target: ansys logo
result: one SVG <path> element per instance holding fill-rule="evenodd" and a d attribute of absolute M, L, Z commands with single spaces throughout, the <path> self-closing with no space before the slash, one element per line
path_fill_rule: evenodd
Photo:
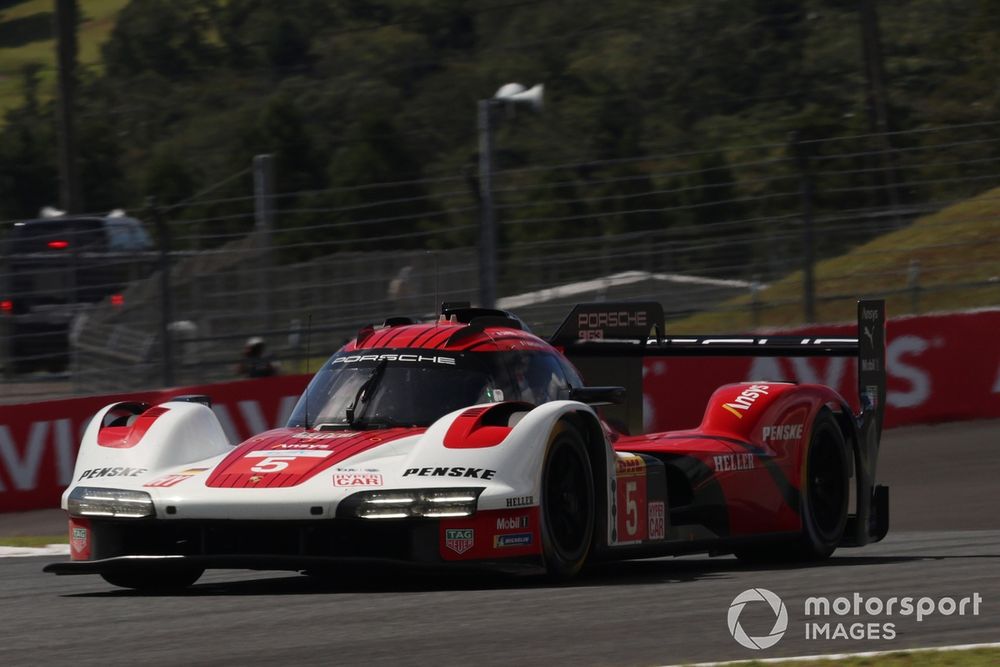
<path fill-rule="evenodd" d="M 781 639 L 787 628 L 788 622 L 788 616 L 786 608 L 781 598 L 769 590 L 761 588 L 753 588 L 742 592 L 733 600 L 728 612 L 728 625 L 730 633 L 739 644 L 749 649 L 760 650 L 772 647 Z M 748 635 L 740 624 L 740 617 L 745 606 L 751 602 L 765 602 L 769 605 L 775 616 L 775 622 L 768 635 L 753 637 Z"/>

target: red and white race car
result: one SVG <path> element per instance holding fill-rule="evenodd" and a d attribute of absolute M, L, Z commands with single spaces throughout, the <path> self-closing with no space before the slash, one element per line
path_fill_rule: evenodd
<path fill-rule="evenodd" d="M 358 559 L 385 559 L 443 565 L 474 564 L 513 570 L 539 569 L 557 578 L 571 577 L 590 561 L 710 552 L 756 559 L 821 559 L 838 548 L 880 540 L 888 530 L 888 489 L 874 484 L 885 391 L 883 302 L 859 302 L 859 338 L 663 337 L 663 309 L 654 302 L 577 305 L 550 341 L 538 338 L 510 313 L 445 303 L 440 321 L 428 324 L 395 317 L 378 328 L 368 327 L 324 364 L 300 399 L 286 427 L 265 432 L 233 447 L 204 396 L 181 397 L 159 405 L 119 402 L 101 409 L 85 432 L 72 483 L 62 498 L 70 521 L 71 560 L 46 566 L 54 574 L 99 573 L 112 584 L 134 588 L 174 588 L 192 584 L 206 568 L 280 569 L 316 572 Z M 642 434 L 642 358 L 654 355 L 857 356 L 861 413 L 854 414 L 845 399 L 826 386 L 758 380 L 721 386 L 709 400 L 698 429 Z"/>

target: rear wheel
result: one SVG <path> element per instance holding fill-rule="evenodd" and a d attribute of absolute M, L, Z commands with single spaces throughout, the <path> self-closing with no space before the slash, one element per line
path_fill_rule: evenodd
<path fill-rule="evenodd" d="M 180 590 L 189 586 L 196 582 L 204 572 L 204 569 L 194 568 L 156 570 L 145 568 L 141 569 L 131 569 L 102 573 L 102 579 L 115 586 L 149 592 L 168 592 Z"/>
<path fill-rule="evenodd" d="M 544 562 L 549 576 L 558 580 L 569 579 L 581 570 L 590 551 L 594 534 L 595 496 L 591 464 L 581 435 L 568 424 L 560 423 L 548 448 L 542 474 L 541 529 Z"/>
<path fill-rule="evenodd" d="M 810 560 L 827 558 L 841 542 L 846 525 L 848 512 L 850 468 L 846 441 L 838 423 L 829 411 L 823 410 L 814 424 L 807 454 L 802 513 L 804 527 L 798 550 L 801 558 Z"/>
<path fill-rule="evenodd" d="M 806 452 L 801 494 L 801 513 L 803 525 L 801 535 L 794 541 L 738 550 L 736 554 L 740 559 L 752 562 L 779 561 L 813 561 L 828 558 L 840 543 L 846 526 L 848 510 L 850 471 L 848 447 L 840 427 L 832 413 L 824 409 L 815 419 Z"/>

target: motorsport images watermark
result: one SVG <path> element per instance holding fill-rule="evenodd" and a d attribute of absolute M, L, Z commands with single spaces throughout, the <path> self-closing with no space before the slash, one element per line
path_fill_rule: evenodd
<path fill-rule="evenodd" d="M 893 640 L 896 636 L 897 618 L 915 618 L 915 622 L 920 623 L 930 616 L 979 615 L 983 597 L 977 592 L 965 597 L 943 597 L 939 598 L 906 596 L 866 596 L 855 592 L 849 596 L 828 597 L 820 596 L 807 597 L 803 604 L 803 620 L 804 638 L 808 640 Z M 730 606 L 727 617 L 729 631 L 736 642 L 752 651 L 767 649 L 777 644 L 789 628 L 789 617 L 785 604 L 779 596 L 767 589 L 753 588 L 744 591 L 735 597 Z M 747 606 L 761 608 L 769 623 L 773 615 L 773 624 L 769 632 L 762 635 L 749 635 L 740 620 Z M 851 616 L 851 621 L 837 619 Z"/>
<path fill-rule="evenodd" d="M 735 597 L 730 607 L 727 618 L 730 633 L 737 642 L 748 649 L 759 650 L 769 648 L 777 643 L 782 637 L 787 629 L 788 619 L 787 610 L 781 598 L 769 590 L 760 588 L 747 589 Z M 762 636 L 749 636 L 745 631 L 740 623 L 740 617 L 749 602 L 765 601 L 771 608 L 775 616 L 775 622 L 769 633 Z"/>

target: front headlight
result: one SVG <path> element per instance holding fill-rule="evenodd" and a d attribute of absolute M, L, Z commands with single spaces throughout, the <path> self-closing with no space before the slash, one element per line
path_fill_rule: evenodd
<path fill-rule="evenodd" d="M 67 505 L 69 514 L 76 516 L 91 517 L 140 518 L 155 516 L 155 510 L 150 495 L 140 491 L 113 489 L 93 487 L 76 487 L 69 496 Z"/>
<path fill-rule="evenodd" d="M 475 513 L 478 499 L 484 488 L 471 488 L 421 489 L 386 491 L 368 491 L 359 493 L 343 501 L 353 507 L 353 515 L 360 518 L 371 519 L 432 518 L 444 518 L 469 516 Z"/>

